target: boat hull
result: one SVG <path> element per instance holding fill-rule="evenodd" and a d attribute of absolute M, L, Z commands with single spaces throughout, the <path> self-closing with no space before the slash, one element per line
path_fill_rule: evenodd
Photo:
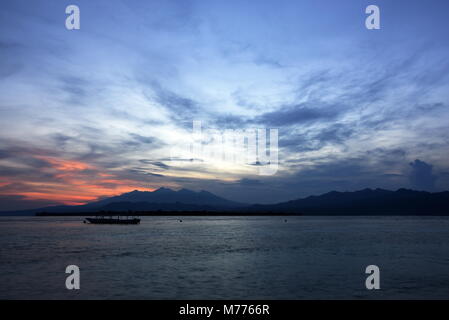
<path fill-rule="evenodd" d="M 90 223 L 93 224 L 122 224 L 126 225 L 135 224 L 140 224 L 140 219 L 136 218 L 132 219 L 123 219 L 105 218 L 86 218 L 85 220 Z"/>

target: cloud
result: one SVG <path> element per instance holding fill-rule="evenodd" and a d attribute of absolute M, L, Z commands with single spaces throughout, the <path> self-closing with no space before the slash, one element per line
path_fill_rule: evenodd
<path fill-rule="evenodd" d="M 308 129 L 298 132 L 294 130 L 290 130 L 290 132 L 286 132 L 280 137 L 279 146 L 287 153 L 315 151 L 320 150 L 329 145 L 344 145 L 348 140 L 350 138 L 355 135 L 357 131 L 351 126 L 347 124 L 337 123 Z"/>
<path fill-rule="evenodd" d="M 171 167 L 160 161 L 155 161 L 151 160 L 141 159 L 139 161 L 145 164 L 147 164 L 155 166 L 161 168 L 165 170 L 167 170 Z"/>
<path fill-rule="evenodd" d="M 260 116 L 256 117 L 255 121 L 273 127 L 280 127 L 301 124 L 305 124 L 320 121 L 328 121 L 336 118 L 343 110 L 341 106 L 333 105 L 329 106 L 325 105 L 321 102 L 310 102 L 291 106 L 286 106 L 276 111 L 266 113 Z"/>
<path fill-rule="evenodd" d="M 437 177 L 433 173 L 433 166 L 423 161 L 416 159 L 415 161 L 410 163 L 411 170 L 409 178 L 411 183 L 414 188 L 418 190 L 433 191 L 435 190 L 435 184 Z"/>
<path fill-rule="evenodd" d="M 243 186 L 253 187 L 254 186 L 260 186 L 264 184 L 259 180 L 257 179 L 243 178 L 239 180 L 238 183 L 239 184 Z"/>
<path fill-rule="evenodd" d="M 159 82 L 152 80 L 140 80 L 140 83 L 145 86 L 143 91 L 145 98 L 151 103 L 156 103 L 163 107 L 170 117 L 172 121 L 182 125 L 183 123 L 190 122 L 196 117 L 201 110 L 201 108 L 198 102 L 183 96 L 169 89 L 162 86 Z"/>
<path fill-rule="evenodd" d="M 25 196 L 19 195 L 0 195 L 0 211 L 10 211 L 23 210 L 39 208 L 43 207 L 52 206 L 60 204 L 59 202 L 43 200 L 28 200 Z"/>
<path fill-rule="evenodd" d="M 60 82 L 60 88 L 67 97 L 66 102 L 70 104 L 77 105 L 81 105 L 85 104 L 89 95 L 89 88 L 93 87 L 92 83 L 85 79 L 77 76 L 62 76 L 59 78 Z"/>
<path fill-rule="evenodd" d="M 0 40 L 0 78 L 6 78 L 20 71 L 24 64 L 20 60 L 19 55 L 21 54 L 21 50 L 23 50 L 23 46 L 17 43 L 13 42 L 5 42 Z"/>
<path fill-rule="evenodd" d="M 129 133 L 132 138 L 133 139 L 129 141 L 125 141 L 124 143 L 128 143 L 132 145 L 138 145 L 136 146 L 145 145 L 152 145 L 155 147 L 159 147 L 164 144 L 162 142 L 162 141 L 154 137 L 148 136 L 144 136 L 137 134 L 133 133 Z"/>
<path fill-rule="evenodd" d="M 74 205 L 89 202 L 101 197 L 115 195 L 137 189 L 154 190 L 148 187 L 144 178 L 138 176 L 130 177 L 123 174 L 126 170 L 123 164 L 133 164 L 128 160 L 121 158 L 112 160 L 122 164 L 114 163 L 119 170 L 114 170 L 114 165 L 110 163 L 106 165 L 97 159 L 90 158 L 90 163 L 76 157 L 71 158 L 63 152 L 58 153 L 54 151 L 36 148 L 24 145 L 20 147 L 5 145 L 1 152 L 2 156 L 0 167 L 0 193 L 4 196 L 19 196 L 11 203 L 16 204 L 23 200 L 25 207 L 34 203 L 40 204 L 45 202 Z M 109 151 L 107 159 L 111 158 Z"/>

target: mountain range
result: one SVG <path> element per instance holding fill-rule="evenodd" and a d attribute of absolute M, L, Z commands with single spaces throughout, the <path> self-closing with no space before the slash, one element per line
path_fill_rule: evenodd
<path fill-rule="evenodd" d="M 301 213 L 307 215 L 449 215 L 449 191 L 434 193 L 402 189 L 395 191 L 380 189 L 365 189 L 360 191 L 350 192 L 340 192 L 334 191 L 318 196 L 310 196 L 306 198 L 270 205 L 253 205 L 248 210 L 255 211 L 293 213 Z"/>
<path fill-rule="evenodd" d="M 252 204 L 254 205 L 240 203 L 228 200 L 206 191 L 197 192 L 185 189 L 177 191 L 166 188 L 160 188 L 152 192 L 142 191 L 134 191 L 117 196 L 78 206 L 55 206 L 30 210 L 7 212 L 0 212 L 1 215 L 31 215 L 44 212 L 49 213 L 75 213 L 107 211 L 112 212 L 125 212 L 129 211 L 148 212 L 160 211 L 171 212 L 204 212 L 204 214 L 210 214 L 227 212 L 235 214 L 236 212 L 253 215 L 258 213 L 269 214 L 327 215 L 449 215 L 449 191 L 434 193 L 402 189 L 395 191 L 380 189 L 368 189 L 352 192 L 340 192 L 334 191 L 317 196 L 311 196 L 291 201 L 268 205 Z"/>
<path fill-rule="evenodd" d="M 31 215 L 39 212 L 56 213 L 63 213 L 105 211 L 206 211 L 229 210 L 247 206 L 247 205 L 222 198 L 206 191 L 195 192 L 187 189 L 183 189 L 176 191 L 166 188 L 160 188 L 152 192 L 135 190 L 131 192 L 89 203 L 84 205 L 72 206 L 61 205 L 35 209 L 18 211 L 0 212 L 1 215 Z"/>

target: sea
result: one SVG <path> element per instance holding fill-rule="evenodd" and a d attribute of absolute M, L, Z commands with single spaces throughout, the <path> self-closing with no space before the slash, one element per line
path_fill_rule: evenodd
<path fill-rule="evenodd" d="M 445 217 L 278 217 L 187 217 L 143 217 L 140 225 L 84 225 L 82 217 L 0 217 L 0 299 L 258 299 L 449 299 L 449 218 Z M 70 264 L 79 267 L 80 289 L 67 290 L 66 279 L 72 275 L 65 270 Z M 367 276 L 366 268 L 373 265 L 379 268 L 379 289 L 366 289 Z"/>

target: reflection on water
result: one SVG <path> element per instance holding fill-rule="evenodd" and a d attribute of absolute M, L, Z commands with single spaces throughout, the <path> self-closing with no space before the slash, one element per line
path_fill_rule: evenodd
<path fill-rule="evenodd" d="M 182 223 L 175 217 L 143 217 L 141 225 L 85 225 L 82 218 L 36 217 L 1 217 L 0 222 L 0 299 L 18 299 L 83 299 L 270 299 L 425 298 L 449 298 L 449 218 L 387 217 L 288 217 L 286 222 L 284 217 L 182 217 Z M 381 290 L 369 291 L 365 289 L 365 267 L 372 263 L 381 268 Z M 69 291 L 65 289 L 65 267 L 72 264 L 81 268 L 81 291 Z"/>

